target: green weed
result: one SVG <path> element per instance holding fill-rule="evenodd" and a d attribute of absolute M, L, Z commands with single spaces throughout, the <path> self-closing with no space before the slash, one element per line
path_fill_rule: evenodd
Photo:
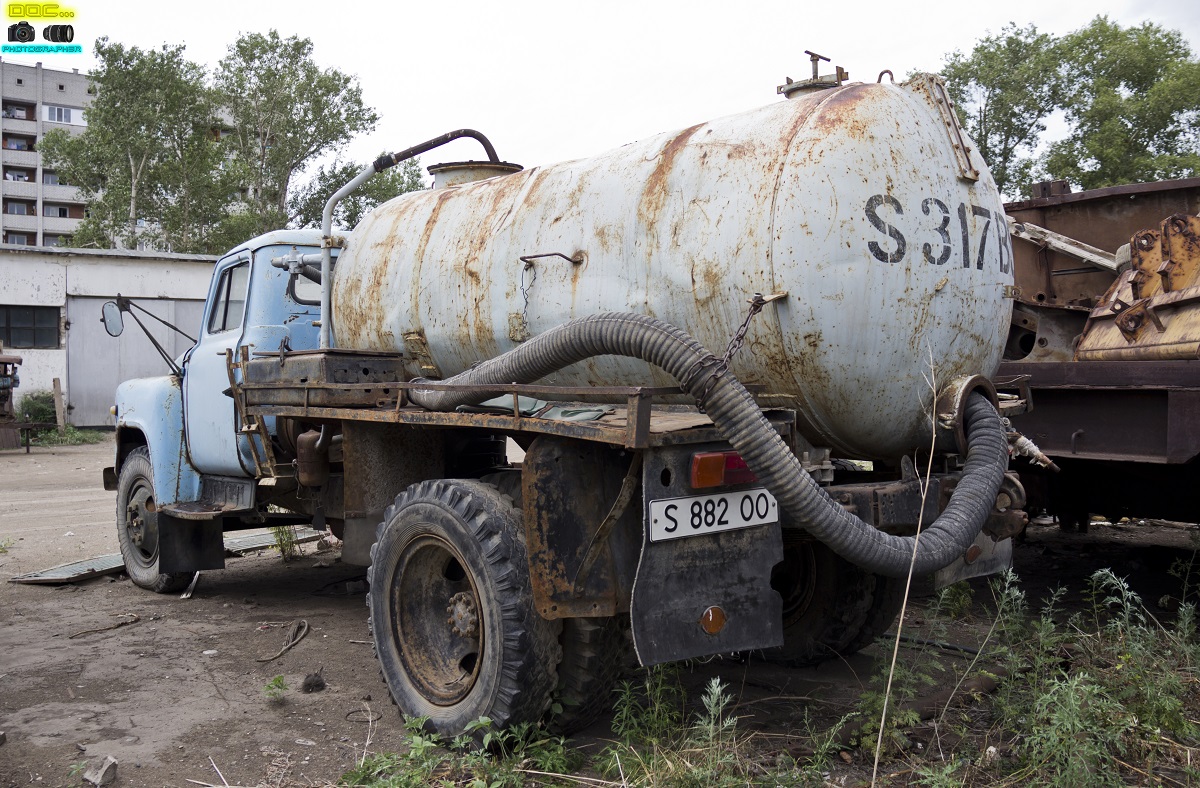
<path fill-rule="evenodd" d="M 270 530 L 274 538 L 276 548 L 285 562 L 292 560 L 300 554 L 299 546 L 296 539 L 296 535 L 294 527 L 290 525 L 283 525 L 281 526 L 271 526 Z"/>
<path fill-rule="evenodd" d="M 565 738 L 547 735 L 538 725 L 522 724 L 500 731 L 486 716 L 470 723 L 465 733 L 450 740 L 424 729 L 428 718 L 406 718 L 403 752 L 374 755 L 363 759 L 359 766 L 343 775 L 338 785 L 378 788 L 423 788 L 430 785 L 466 786 L 470 788 L 514 788 L 525 784 L 527 770 L 551 775 L 568 773 L 581 766 L 581 759 L 566 748 Z"/>
<path fill-rule="evenodd" d="M 101 443 L 110 439 L 110 433 L 99 430 L 80 429 L 68 424 L 61 435 L 56 429 L 43 430 L 34 435 L 31 442 L 36 445 L 47 446 L 63 446 L 86 445 Z"/>
<path fill-rule="evenodd" d="M 27 423 L 54 423 L 57 419 L 57 413 L 53 393 L 47 390 L 30 391 L 24 395 L 16 406 L 17 421 Z"/>
<path fill-rule="evenodd" d="M 944 615 L 955 620 L 960 620 L 964 618 L 970 613 L 973 602 L 973 591 L 968 581 L 960 581 L 939 590 L 935 597 L 934 608 Z"/>
<path fill-rule="evenodd" d="M 284 703 L 286 699 L 285 693 L 290 688 L 283 675 L 275 675 L 263 688 L 263 693 L 269 702 L 276 705 Z"/>

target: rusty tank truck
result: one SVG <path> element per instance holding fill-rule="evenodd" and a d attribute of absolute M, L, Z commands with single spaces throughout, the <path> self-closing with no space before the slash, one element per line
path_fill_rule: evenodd
<path fill-rule="evenodd" d="M 1019 462 L 1014 464 L 1028 490 L 1030 510 L 1047 510 L 1065 530 L 1085 529 L 1093 512 L 1114 519 L 1126 516 L 1196 522 L 1195 493 L 1200 452 L 1200 278 L 1200 178 L 1120 186 L 1074 193 L 1061 181 L 1035 185 L 1033 198 L 1005 206 L 1013 228 L 1017 295 L 1008 344 L 995 382 L 1002 387 L 1019 380 L 1032 394 L 1033 409 L 1011 420 L 1062 469 L 1057 474 Z"/>
<path fill-rule="evenodd" d="M 862 649 L 894 621 L 909 569 L 949 580 L 1006 567 L 1024 514 L 990 377 L 1000 360 L 1011 311 L 1012 251 L 999 194 L 935 76 L 853 85 L 840 74 L 780 86 L 788 100 L 630 144 L 593 158 L 529 169 L 503 162 L 480 133 L 463 129 L 376 161 L 329 200 L 323 231 L 280 231 L 248 241 L 217 262 L 198 341 L 169 376 L 123 383 L 117 392 L 117 452 L 105 482 L 118 492 L 117 526 L 129 576 L 152 591 L 179 589 L 196 571 L 223 567 L 222 532 L 272 522 L 309 521 L 344 539 L 343 560 L 370 566 L 369 619 L 381 670 L 399 709 L 449 733 L 484 715 L 500 725 L 541 718 L 556 696 L 564 730 L 584 723 L 604 705 L 628 635 L 642 665 L 742 650 L 807 664 Z M 374 172 L 462 137 L 482 144 L 488 160 L 434 165 L 435 187 L 379 205 L 345 238 L 331 232 L 332 207 Z M 506 459 L 509 438 L 525 451 L 519 463 Z M 838 459 L 872 459 L 872 471 L 857 470 Z M 116 303 L 106 313 L 115 334 L 122 314 Z"/>

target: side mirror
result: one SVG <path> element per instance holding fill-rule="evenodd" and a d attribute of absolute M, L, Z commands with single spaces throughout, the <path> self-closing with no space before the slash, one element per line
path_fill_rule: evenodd
<path fill-rule="evenodd" d="M 102 309 L 102 322 L 107 333 L 113 337 L 117 337 L 121 335 L 123 331 L 123 319 L 118 304 L 114 301 L 108 301 L 103 304 Z"/>

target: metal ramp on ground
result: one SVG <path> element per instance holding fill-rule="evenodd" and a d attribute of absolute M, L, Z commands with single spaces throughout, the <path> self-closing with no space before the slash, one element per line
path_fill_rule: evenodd
<path fill-rule="evenodd" d="M 121 554 L 113 554 L 90 558 L 12 577 L 9 582 L 27 584 L 64 584 L 119 572 L 125 568 Z M 224 541 L 226 554 L 233 557 L 243 556 L 250 552 L 275 546 L 276 540 L 271 532 L 228 537 Z M 295 540 L 297 544 L 319 540 L 325 533 L 298 526 L 295 530 Z"/>

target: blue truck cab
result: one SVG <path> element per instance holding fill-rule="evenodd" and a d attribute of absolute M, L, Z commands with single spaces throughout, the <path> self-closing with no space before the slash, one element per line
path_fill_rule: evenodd
<path fill-rule="evenodd" d="M 256 511 L 257 481 L 262 474 L 254 451 L 262 451 L 262 435 L 248 429 L 237 412 L 230 390 L 237 359 L 256 352 L 309 350 L 318 346 L 319 284 L 294 276 L 271 262 L 284 256 L 319 252 L 321 234 L 314 230 L 287 230 L 263 234 L 231 250 L 216 263 L 196 344 L 175 361 L 181 373 L 126 381 L 116 391 L 116 454 L 113 468 L 105 470 L 105 488 L 118 491 L 118 537 L 129 575 L 137 584 L 163 592 L 185 585 L 194 571 L 224 567 L 221 531 L 263 524 L 252 516 L 245 522 L 228 522 L 231 515 Z M 274 419 L 267 419 L 267 433 L 274 433 Z"/>

